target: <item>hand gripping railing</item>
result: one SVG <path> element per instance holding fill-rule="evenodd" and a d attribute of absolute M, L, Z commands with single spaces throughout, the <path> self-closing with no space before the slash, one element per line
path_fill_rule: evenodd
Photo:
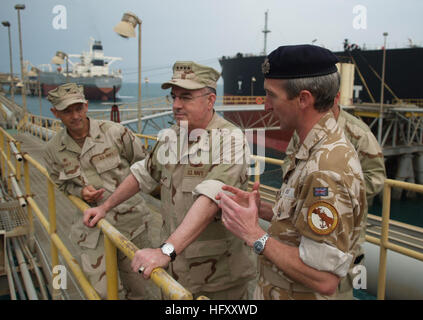
<path fill-rule="evenodd" d="M 387 250 L 389 249 L 413 258 L 423 261 L 423 254 L 389 242 L 388 237 L 391 194 L 391 188 L 396 187 L 418 192 L 423 194 L 423 185 L 409 183 L 388 179 L 386 179 L 384 187 L 383 196 L 382 223 L 382 228 L 381 239 L 366 234 L 366 241 L 380 246 L 380 253 L 378 277 L 378 299 L 385 299 L 387 256 Z M 262 157 L 252 155 L 251 157 L 254 162 L 255 160 L 255 181 L 260 181 L 260 162 L 269 163 L 279 165 L 283 165 L 283 160 Z M 118 246 L 126 255 L 132 259 L 134 251 L 133 247 L 126 249 L 125 245 L 122 248 Z M 157 140 L 157 137 L 139 134 L 135 134 L 144 140 L 146 145 L 148 140 Z M 99 222 L 100 229 L 108 230 L 107 221 Z M 2 151 L 1 163 L 2 175 L 4 171 L 4 158 L 6 158 L 4 151 Z M 42 218 L 39 218 L 46 227 L 48 231 L 48 223 L 41 214 Z M 1 138 L 0 147 L 4 150 L 4 143 L 3 138 Z M 162 280 L 158 280 L 152 273 L 152 279 L 154 277 L 156 284 Z M 31 197 L 27 197 L 28 202 L 33 201 Z M 8 135 L 8 139 L 12 142 L 13 138 Z M 10 166 L 10 157 L 6 161 Z M 29 213 L 32 206 L 28 206 Z M 31 194 L 28 190 L 26 194 Z M 18 173 L 19 166 L 16 171 Z"/>
<path fill-rule="evenodd" d="M 49 176 L 47 170 L 28 154 L 21 154 L 24 166 L 24 174 L 26 198 L 28 205 L 27 209 L 30 228 L 30 234 L 33 234 L 33 218 L 32 211 L 36 214 L 45 230 L 49 233 L 50 239 L 52 268 L 59 264 L 58 252 L 60 252 L 70 268 L 84 293 L 88 299 L 101 299 L 84 274 L 81 268 L 64 244 L 57 233 L 56 226 L 55 185 Z M 103 219 L 96 224 L 103 232 L 105 236 L 106 273 L 107 277 L 107 291 L 108 299 L 118 299 L 117 248 L 123 252 L 128 258 L 132 260 L 138 248 L 107 221 Z M 155 268 L 152 272 L 151 277 L 152 281 L 160 288 L 165 296 L 171 299 L 189 300 L 193 298 L 192 294 L 183 287 L 175 280 L 162 268 Z M 29 172 L 29 164 L 31 164 L 47 178 L 49 219 L 46 218 L 31 195 Z M 5 146 L 4 141 L 5 136 L 9 142 L 18 143 L 2 128 L 0 128 L 0 151 L 2 178 L 4 178 L 5 170 L 5 165 L 7 165 L 9 171 L 20 177 L 10 159 L 10 151 L 7 156 L 4 151 Z M 83 211 L 89 207 L 84 201 L 77 197 L 73 196 L 67 196 L 74 203 L 76 207 Z M 59 296 L 58 290 L 53 290 L 53 298 L 57 299 Z M 7 144 L 9 151 L 11 145 Z M 200 297 L 197 299 L 203 299 L 206 297 Z M 15 164 L 19 164 L 18 159 Z"/>
<path fill-rule="evenodd" d="M 105 219 L 101 219 L 97 224 L 97 227 L 101 229 L 105 236 L 106 268 L 108 295 L 109 300 L 111 295 L 113 299 L 117 299 L 117 267 L 116 263 L 117 259 L 116 254 L 116 247 L 131 260 L 132 260 L 138 248 L 129 240 L 124 236 Z M 184 300 L 192 300 L 193 298 L 192 294 L 171 277 L 163 268 L 155 268 L 152 272 L 150 277 L 155 284 L 163 291 L 164 295 L 171 299 Z M 75 204 L 77 208 L 83 211 L 90 208 L 86 203 L 79 198 L 71 195 L 67 197 Z"/>

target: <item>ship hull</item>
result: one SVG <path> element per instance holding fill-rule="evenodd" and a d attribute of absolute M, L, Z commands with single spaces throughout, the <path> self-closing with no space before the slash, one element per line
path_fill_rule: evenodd
<path fill-rule="evenodd" d="M 114 87 L 115 89 L 115 95 L 120 90 L 122 83 L 122 79 L 119 77 L 104 76 L 94 77 L 73 77 L 69 76 L 68 79 L 63 75 L 55 72 L 40 72 L 39 77 L 42 90 L 42 94 L 46 96 L 50 90 L 68 82 L 76 83 L 83 86 L 86 99 L 91 100 L 98 100 L 105 101 L 113 99 L 114 93 Z"/>
<path fill-rule="evenodd" d="M 410 98 L 413 102 L 423 98 L 423 92 L 420 79 L 423 72 L 423 48 L 404 48 L 400 49 L 386 49 L 386 55 L 385 80 L 391 91 L 384 89 L 384 103 L 395 103 L 396 98 L 406 100 Z M 264 96 L 265 92 L 263 87 L 264 79 L 261 69 L 265 56 L 243 56 L 239 53 L 236 57 L 230 58 L 222 57 L 219 61 L 222 68 L 223 88 L 225 96 Z M 372 102 L 380 102 L 381 90 L 381 80 L 375 73 L 381 74 L 383 57 L 383 50 L 355 50 L 342 52 L 334 52 L 342 62 L 354 61 L 357 67 L 355 72 L 354 81 L 353 103 Z M 266 134 L 266 147 L 279 151 L 284 152 L 287 146 L 286 135 L 278 129 Z M 259 111 L 241 112 L 244 118 L 259 118 Z M 227 115 L 234 123 L 239 124 L 240 118 Z M 357 72 L 358 67 L 361 77 Z"/>

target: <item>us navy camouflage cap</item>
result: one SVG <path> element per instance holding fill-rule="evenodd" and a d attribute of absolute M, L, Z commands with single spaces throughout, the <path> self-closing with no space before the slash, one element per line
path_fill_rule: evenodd
<path fill-rule="evenodd" d="M 74 83 L 67 83 L 49 91 L 47 99 L 51 102 L 55 109 L 60 111 L 64 110 L 69 106 L 76 103 L 85 103 L 87 102 L 85 98 L 82 85 L 78 85 Z"/>
<path fill-rule="evenodd" d="M 168 81 L 163 83 L 161 87 L 163 89 L 167 89 L 174 85 L 185 89 L 192 90 L 200 89 L 206 87 L 210 87 L 216 89 L 217 85 L 216 83 L 221 74 L 214 69 L 210 67 L 198 64 L 192 61 L 176 61 L 173 67 L 173 74 L 172 79 Z"/>

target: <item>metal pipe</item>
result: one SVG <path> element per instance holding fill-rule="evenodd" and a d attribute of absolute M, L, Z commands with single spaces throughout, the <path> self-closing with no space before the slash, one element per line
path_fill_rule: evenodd
<path fill-rule="evenodd" d="M 27 206 L 27 204 L 22 193 L 18 184 L 16 180 L 15 176 L 10 176 L 11 184 L 12 182 L 12 187 L 14 191 L 15 192 L 20 205 L 21 205 L 22 209 L 23 208 Z"/>
<path fill-rule="evenodd" d="M 388 35 L 387 31 L 383 33 L 384 39 L 383 55 L 382 72 L 381 95 L 380 99 L 379 116 L 378 137 L 378 141 L 381 146 L 382 144 L 382 136 L 383 120 L 383 116 L 384 92 L 385 72 L 386 49 L 386 38 Z"/>
<path fill-rule="evenodd" d="M 8 28 L 9 49 L 10 70 L 11 82 L 10 84 L 11 98 L 13 102 L 15 101 L 14 98 L 14 88 L 13 69 L 13 65 L 12 56 L 13 58 L 12 51 L 11 33 L 10 28 L 10 23 L 7 24 L 9 25 L 6 25 Z"/>
<path fill-rule="evenodd" d="M 390 212 L 391 194 L 391 186 L 385 182 L 383 193 L 382 218 L 382 222 L 381 226 L 382 228 L 380 240 L 380 251 L 379 264 L 378 279 L 378 283 L 377 300 L 385 300 L 386 278 L 387 254 L 388 235 L 389 225 Z"/>
<path fill-rule="evenodd" d="M 21 281 L 16 271 L 15 266 L 15 265 L 12 253 L 10 240 L 8 237 L 6 240 L 6 244 L 8 252 L 10 265 L 15 283 L 18 290 L 18 294 L 20 298 L 20 300 L 27 300 L 27 299 L 24 292 Z"/>
<path fill-rule="evenodd" d="M 14 142 L 10 141 L 9 142 L 10 149 L 12 149 L 12 152 L 16 158 L 17 161 L 22 161 L 22 159 L 23 159 L 21 154 L 16 147 Z"/>
<path fill-rule="evenodd" d="M 117 255 L 117 251 L 116 247 L 113 243 L 108 237 L 107 235 L 104 235 L 104 249 L 106 261 L 106 267 L 107 289 L 107 296 L 108 300 L 118 300 L 118 276 Z"/>
<path fill-rule="evenodd" d="M 19 162 L 23 160 L 23 159 L 20 153 L 17 149 L 14 143 L 15 142 L 9 141 L 9 144 L 12 152 L 15 156 L 17 161 L 19 161 Z"/>
<path fill-rule="evenodd" d="M 86 297 L 91 300 L 100 300 L 100 297 L 87 279 L 84 273 L 79 265 L 72 255 L 63 243 L 62 241 L 56 233 L 50 235 L 51 239 L 55 246 L 61 253 L 63 257 L 72 271 L 78 282 Z M 53 260 L 52 258 L 52 264 L 54 268 Z"/>
<path fill-rule="evenodd" d="M 18 241 L 21 248 L 24 254 L 32 267 L 37 279 L 43 300 L 49 300 L 47 291 L 44 279 L 42 276 L 38 266 L 34 259 L 34 258 L 29 249 L 22 238 L 23 237 L 18 237 Z"/>
<path fill-rule="evenodd" d="M 18 20 L 19 43 L 20 51 L 20 59 L 21 73 L 22 89 L 21 87 L 22 93 L 21 91 L 23 109 L 25 114 L 27 113 L 26 93 L 25 74 L 23 60 L 23 53 L 21 23 L 20 10 L 21 10 L 25 9 L 25 5 L 17 4 L 19 5 L 15 5 L 15 9 L 17 10 Z"/>
<path fill-rule="evenodd" d="M 153 270 L 150 277 L 153 282 L 162 290 L 165 295 L 171 299 L 192 300 L 193 298 L 192 294 L 174 279 L 162 268 L 158 267 Z M 134 258 L 135 253 L 138 249 L 133 243 L 124 236 L 113 226 L 105 219 L 101 219 L 97 224 L 97 227 L 101 229 L 106 236 L 112 241 L 117 248 L 131 260 Z M 70 200 L 82 211 L 83 211 L 90 207 L 80 198 L 69 194 L 68 199 Z"/>
<path fill-rule="evenodd" d="M 30 274 L 21 249 L 16 239 L 17 238 L 12 238 L 12 242 L 20 268 L 21 273 L 24 283 L 25 288 L 28 295 L 29 300 L 38 300 L 38 297 Z"/>
<path fill-rule="evenodd" d="M 6 255 L 5 253 L 5 267 L 8 280 L 9 289 L 11 300 L 17 300 L 15 288 L 13 280 L 13 276 L 11 272 L 10 264 L 7 253 Z M 7 250 L 6 247 L 5 250 Z"/>

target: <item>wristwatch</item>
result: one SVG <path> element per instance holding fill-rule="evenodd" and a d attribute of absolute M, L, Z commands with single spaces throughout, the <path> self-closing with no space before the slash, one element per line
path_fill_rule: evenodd
<path fill-rule="evenodd" d="M 266 233 L 260 238 L 253 243 L 253 249 L 256 254 L 260 255 L 263 253 L 265 246 L 266 243 L 269 238 L 269 234 Z"/>
<path fill-rule="evenodd" d="M 163 254 L 169 256 L 171 259 L 171 261 L 174 261 L 176 257 L 176 253 L 174 247 L 171 243 L 163 243 L 160 247 L 161 250 Z"/>

